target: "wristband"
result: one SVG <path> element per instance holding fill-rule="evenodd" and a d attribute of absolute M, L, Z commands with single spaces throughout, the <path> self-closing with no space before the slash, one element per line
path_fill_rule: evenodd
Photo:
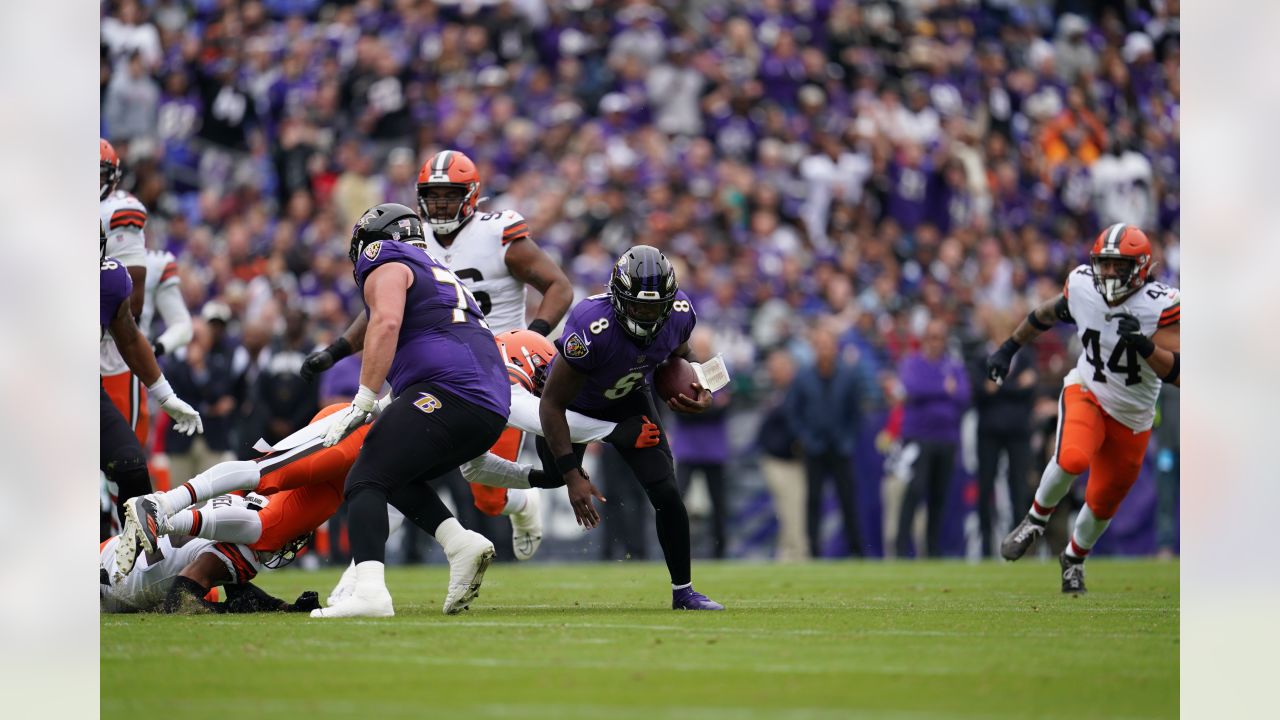
<path fill-rule="evenodd" d="M 544 337 L 549 336 L 553 329 L 550 323 L 542 319 L 535 319 L 529 323 L 528 328 L 530 330 L 536 332 Z"/>
<path fill-rule="evenodd" d="M 581 463 L 576 453 L 570 453 L 556 458 L 555 463 L 559 472 L 564 475 L 573 470 L 581 470 Z"/>
<path fill-rule="evenodd" d="M 156 382 L 147 388 L 149 393 L 157 404 L 163 404 L 166 400 L 175 395 L 175 393 L 166 378 L 162 374 Z"/>
<path fill-rule="evenodd" d="M 1170 383 L 1175 382 L 1178 378 L 1180 370 L 1180 353 L 1175 351 L 1173 353 L 1173 363 L 1169 372 L 1161 378 L 1163 382 Z"/>
<path fill-rule="evenodd" d="M 377 395 L 374 391 L 361 384 L 357 393 L 351 404 L 364 412 L 372 412 L 377 399 Z"/>
<path fill-rule="evenodd" d="M 329 345 L 326 349 L 330 354 L 335 362 L 344 358 L 352 354 L 353 350 L 352 346 L 348 340 L 344 337 L 340 337 L 338 340 Z"/>
<path fill-rule="evenodd" d="M 1052 324 L 1047 324 L 1039 320 L 1034 310 L 1027 315 L 1027 320 L 1030 325 L 1036 329 L 1042 332 L 1048 331 L 1052 328 Z"/>
<path fill-rule="evenodd" d="M 1003 351 L 1007 351 L 1010 357 L 1012 357 L 1023 346 L 1011 337 L 1001 345 L 1000 350 Z"/>

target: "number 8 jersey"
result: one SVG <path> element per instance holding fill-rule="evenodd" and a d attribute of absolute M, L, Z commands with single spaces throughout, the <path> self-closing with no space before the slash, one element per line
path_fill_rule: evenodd
<path fill-rule="evenodd" d="M 1180 293 L 1178 289 L 1156 282 L 1150 282 L 1130 295 L 1116 306 L 1109 306 L 1094 284 L 1093 269 L 1088 265 L 1081 265 L 1070 274 L 1063 290 L 1082 345 L 1082 350 L 1075 369 L 1066 377 L 1065 384 L 1080 384 L 1095 396 L 1107 414 L 1137 433 L 1150 429 L 1154 421 L 1156 401 L 1162 381 L 1132 346 L 1122 341 L 1118 335 L 1116 313 L 1130 313 L 1139 320 L 1143 334 L 1149 337 L 1159 329 L 1180 322 Z"/>

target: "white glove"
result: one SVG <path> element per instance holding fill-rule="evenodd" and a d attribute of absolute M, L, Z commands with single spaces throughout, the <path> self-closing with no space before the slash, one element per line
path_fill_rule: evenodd
<path fill-rule="evenodd" d="M 357 394 L 348 408 L 336 414 L 323 441 L 324 447 L 333 447 L 351 432 L 363 425 L 372 413 L 377 399 L 375 392 L 366 387 L 361 385 Z"/>
<path fill-rule="evenodd" d="M 177 396 L 163 375 L 154 384 L 148 387 L 149 392 L 159 405 L 174 422 L 174 429 L 178 432 L 188 436 L 204 432 L 201 417 L 194 408 Z"/>

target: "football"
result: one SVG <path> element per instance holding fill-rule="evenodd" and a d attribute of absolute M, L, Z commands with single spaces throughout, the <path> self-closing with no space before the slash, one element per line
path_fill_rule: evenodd
<path fill-rule="evenodd" d="M 660 398 L 665 401 L 675 397 L 682 392 L 689 398 L 696 398 L 697 394 L 692 385 L 699 380 L 691 364 L 683 358 L 670 358 L 657 366 L 654 375 L 654 384 Z"/>

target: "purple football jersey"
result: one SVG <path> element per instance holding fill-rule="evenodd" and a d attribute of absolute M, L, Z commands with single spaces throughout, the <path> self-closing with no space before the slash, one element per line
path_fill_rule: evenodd
<path fill-rule="evenodd" d="M 101 332 L 105 333 L 112 320 L 117 313 L 122 303 L 128 302 L 134 285 L 125 266 L 112 257 L 106 257 L 101 261 L 100 278 L 100 318 Z"/>
<path fill-rule="evenodd" d="M 687 295 L 678 290 L 671 314 L 650 345 L 642 346 L 626 334 L 617 320 L 608 293 L 596 295 L 583 301 L 573 308 L 566 319 L 556 361 L 562 358 L 573 368 L 589 376 L 582 390 L 569 407 L 588 416 L 606 419 L 607 409 L 634 392 L 646 392 L 656 366 L 668 358 L 675 349 L 687 341 L 696 323 L 696 315 Z"/>
<path fill-rule="evenodd" d="M 356 260 L 356 280 L 362 291 L 365 280 L 374 269 L 389 262 L 399 262 L 410 268 L 415 279 L 408 291 L 403 319 L 397 341 L 397 348 L 388 376 L 394 394 L 399 394 L 408 386 L 421 382 L 435 382 L 464 399 L 506 417 L 510 409 L 510 380 L 492 334 L 483 324 L 483 314 L 463 284 L 445 267 L 429 257 L 423 250 L 396 241 L 380 241 L 368 244 Z"/>

